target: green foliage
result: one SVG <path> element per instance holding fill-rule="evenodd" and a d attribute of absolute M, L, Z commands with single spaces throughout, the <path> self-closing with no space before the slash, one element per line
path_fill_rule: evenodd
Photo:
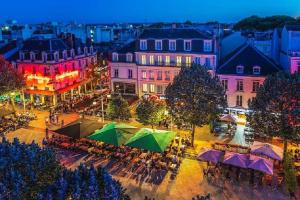
<path fill-rule="evenodd" d="M 150 98 L 142 98 L 139 103 L 136 109 L 136 112 L 138 117 L 138 121 L 144 124 L 145 125 L 151 125 L 152 127 L 157 124 L 164 119 L 165 115 L 166 108 L 164 103 L 160 100 L 156 99 L 152 97 L 148 97 Z"/>
<path fill-rule="evenodd" d="M 10 63 L 7 62 L 4 58 L 0 57 L 0 96 L 2 95 L 9 94 L 13 92 L 16 92 L 22 89 L 25 85 L 25 81 L 24 76 L 20 73 L 17 72 Z"/>
<path fill-rule="evenodd" d="M 295 171 L 293 155 L 289 152 L 287 152 L 285 157 L 286 157 L 284 164 L 285 183 L 286 188 L 288 192 L 293 193 L 295 192 L 297 183 L 296 178 L 296 171 Z"/>
<path fill-rule="evenodd" d="M 250 104 L 250 109 L 254 111 L 249 115 L 249 120 L 252 128 L 258 133 L 262 135 L 267 135 L 271 137 L 275 136 L 280 137 L 285 141 L 291 140 L 294 141 L 298 141 L 300 138 L 300 132 L 299 128 L 300 120 L 300 77 L 297 73 L 292 75 L 288 73 L 280 72 L 273 75 L 268 76 L 264 82 L 264 83 L 259 89 L 256 96 Z M 286 141 L 285 143 L 285 153 L 286 151 Z"/>
<path fill-rule="evenodd" d="M 200 126 L 206 125 L 211 121 L 217 118 L 218 116 L 223 110 L 226 105 L 225 92 L 218 78 L 210 74 L 207 69 L 201 66 L 193 64 L 192 67 L 182 68 L 178 76 L 175 77 L 173 83 L 168 86 L 166 90 L 166 100 L 169 111 L 176 121 L 181 121 L 182 123 Z"/>
<path fill-rule="evenodd" d="M 292 17 L 288 16 L 280 15 L 276 15 L 278 16 L 261 17 L 255 16 L 251 16 L 244 19 L 235 24 L 234 29 L 237 30 L 253 30 L 264 31 L 276 28 L 277 27 L 282 27 L 286 24 L 290 24 L 297 23 L 296 19 Z"/>
<path fill-rule="evenodd" d="M 124 120 L 128 120 L 131 116 L 129 107 L 128 103 L 122 96 L 118 95 L 117 96 L 113 96 L 111 100 L 108 105 L 106 112 L 109 118 L 113 120 L 115 119 Z"/>

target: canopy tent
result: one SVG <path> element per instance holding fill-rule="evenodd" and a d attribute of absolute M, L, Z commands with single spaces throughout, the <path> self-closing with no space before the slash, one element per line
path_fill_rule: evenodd
<path fill-rule="evenodd" d="M 263 143 L 255 141 L 254 141 L 253 145 L 250 146 L 251 150 L 251 153 L 254 154 L 260 155 L 264 155 L 270 158 L 277 160 L 282 160 L 283 158 L 283 149 L 277 146 L 267 143 Z"/>
<path fill-rule="evenodd" d="M 250 155 L 248 168 L 256 170 L 261 171 L 270 175 L 273 175 L 273 163 L 272 161 L 258 156 L 252 155 Z"/>
<path fill-rule="evenodd" d="M 123 145 L 129 138 L 133 136 L 133 134 L 132 132 L 137 128 L 135 127 L 124 124 L 118 124 L 113 122 L 113 123 L 106 124 L 101 130 L 97 130 L 91 135 L 87 138 L 94 140 L 99 141 L 105 142 L 103 143 L 111 144 L 117 146 Z"/>
<path fill-rule="evenodd" d="M 220 162 L 223 156 L 224 156 L 224 152 L 218 150 L 212 149 L 208 149 L 204 148 L 202 152 L 201 151 L 197 157 L 198 160 L 207 161 L 211 162 L 216 163 Z"/>
<path fill-rule="evenodd" d="M 236 153 L 232 152 L 225 152 L 223 163 L 226 164 L 227 164 L 243 168 L 247 168 L 248 160 L 248 156 L 249 155 Z"/>
<path fill-rule="evenodd" d="M 175 137 L 175 133 L 170 131 L 160 130 L 155 130 L 147 128 L 142 128 L 131 138 L 127 141 L 125 145 L 131 147 L 148 150 L 154 152 L 163 152 L 166 148 L 171 142 L 174 138 Z"/>
<path fill-rule="evenodd" d="M 230 123 L 235 123 L 236 121 L 236 120 L 233 116 L 229 114 L 226 114 L 220 117 L 220 121 Z"/>

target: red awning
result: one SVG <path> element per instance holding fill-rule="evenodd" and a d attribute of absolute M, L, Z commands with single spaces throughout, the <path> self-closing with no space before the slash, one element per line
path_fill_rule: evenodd
<path fill-rule="evenodd" d="M 51 96 L 55 93 L 53 91 L 41 90 L 30 90 L 28 89 L 24 91 L 26 92 L 24 93 L 29 94 L 35 94 L 44 95 Z"/>
<path fill-rule="evenodd" d="M 85 80 L 87 81 L 84 81 L 77 83 L 74 84 L 58 90 L 55 92 L 59 93 L 63 93 L 77 87 L 86 83 L 90 81 L 89 80 Z"/>

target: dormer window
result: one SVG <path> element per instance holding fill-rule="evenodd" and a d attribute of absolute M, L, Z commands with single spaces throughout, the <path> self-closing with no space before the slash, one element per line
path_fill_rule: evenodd
<path fill-rule="evenodd" d="M 244 72 L 244 67 L 240 65 L 236 67 L 236 73 L 239 74 L 243 74 Z"/>
<path fill-rule="evenodd" d="M 74 58 L 75 56 L 75 50 L 73 49 L 71 49 L 71 57 Z"/>
<path fill-rule="evenodd" d="M 81 48 L 79 46 L 77 50 L 78 55 L 82 54 L 81 53 Z"/>
<path fill-rule="evenodd" d="M 22 62 L 23 61 L 25 57 L 24 52 L 20 52 L 19 54 L 19 58 Z"/>
<path fill-rule="evenodd" d="M 126 56 L 126 62 L 132 62 L 132 54 L 131 53 L 127 53 Z"/>
<path fill-rule="evenodd" d="M 88 53 L 88 48 L 86 47 L 84 47 L 84 54 L 87 55 Z"/>
<path fill-rule="evenodd" d="M 59 60 L 59 53 L 57 52 L 54 53 L 54 58 L 55 62 L 58 62 Z"/>
<path fill-rule="evenodd" d="M 187 51 L 191 51 L 191 45 L 192 45 L 190 40 L 184 40 L 184 50 Z"/>
<path fill-rule="evenodd" d="M 112 60 L 115 62 L 119 61 L 118 60 L 118 54 L 117 53 L 113 53 L 112 56 Z"/>
<path fill-rule="evenodd" d="M 63 52 L 63 59 L 67 59 L 67 51 L 65 49 Z"/>
<path fill-rule="evenodd" d="M 204 52 L 211 52 L 212 50 L 212 41 L 210 40 L 204 40 L 204 48 L 203 46 Z"/>
<path fill-rule="evenodd" d="M 42 52 L 42 58 L 43 62 L 47 62 L 47 53 L 46 52 Z"/>
<path fill-rule="evenodd" d="M 162 50 L 162 40 L 155 40 L 155 50 Z"/>
<path fill-rule="evenodd" d="M 169 40 L 169 50 L 172 51 L 176 51 L 176 40 Z"/>
<path fill-rule="evenodd" d="M 92 54 L 94 50 L 93 51 L 93 46 L 91 46 L 90 49 L 90 53 Z"/>
<path fill-rule="evenodd" d="M 261 72 L 261 68 L 258 66 L 254 66 L 253 69 L 253 74 L 255 75 L 259 75 Z"/>
<path fill-rule="evenodd" d="M 30 59 L 32 62 L 35 61 L 35 53 L 34 52 L 30 52 Z"/>
<path fill-rule="evenodd" d="M 147 50 L 147 40 L 140 40 L 140 49 L 143 50 Z"/>

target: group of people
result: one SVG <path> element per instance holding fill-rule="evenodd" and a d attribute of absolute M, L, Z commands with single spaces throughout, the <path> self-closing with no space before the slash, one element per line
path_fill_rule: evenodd
<path fill-rule="evenodd" d="M 26 127 L 28 126 L 30 121 L 36 118 L 35 114 L 28 112 L 23 112 L 25 113 L 21 113 L 11 114 L 7 116 L 1 117 L 0 118 L 0 132 L 1 134 L 5 134 L 9 132 L 9 131 L 13 131 L 19 128 Z"/>

